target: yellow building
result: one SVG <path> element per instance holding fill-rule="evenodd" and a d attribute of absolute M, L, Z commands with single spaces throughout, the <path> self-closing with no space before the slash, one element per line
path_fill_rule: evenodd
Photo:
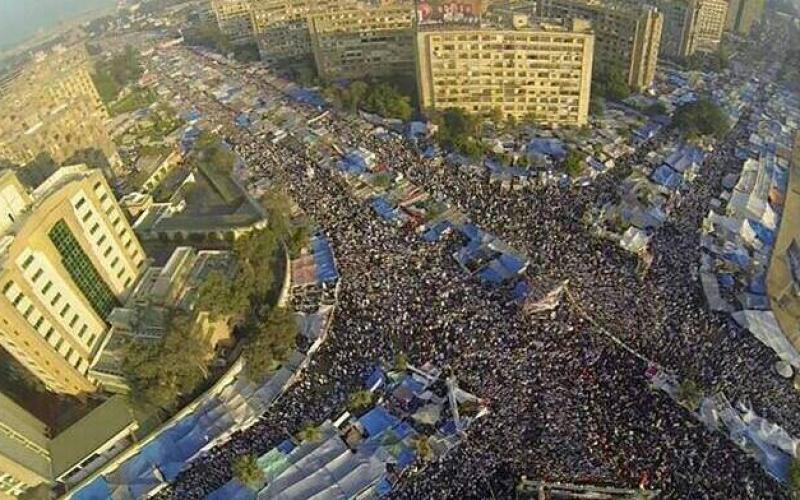
<path fill-rule="evenodd" d="M 662 34 L 663 15 L 655 8 L 644 4 L 636 6 L 610 0 L 603 2 L 596 0 L 542 0 L 538 3 L 540 16 L 552 18 L 584 19 L 590 21 L 595 35 L 595 50 L 594 59 L 597 64 L 621 63 L 628 74 L 628 84 L 633 89 L 640 90 L 650 87 L 654 80 Z"/>
<path fill-rule="evenodd" d="M 49 54 L 37 57 L 35 61 L 12 73 L 0 82 L 0 109 L 4 110 L 0 118 L 0 158 L 22 165 L 31 161 L 41 153 L 49 154 L 56 163 L 64 163 L 77 154 L 83 155 L 90 151 L 106 158 L 115 173 L 121 164 L 116 148 L 104 127 L 108 114 L 91 79 L 89 58 L 81 46 L 68 49 L 58 49 Z"/>
<path fill-rule="evenodd" d="M 447 27 L 430 26 L 420 27 L 417 36 L 417 76 L 420 104 L 423 110 L 442 110 L 455 107 L 470 113 L 489 113 L 498 108 L 505 116 L 520 118 L 530 115 L 542 124 L 582 126 L 588 121 L 592 67 L 594 48 L 594 36 L 587 21 L 577 20 L 561 24 L 528 24 L 528 16 L 516 15 L 512 25 Z"/>
<path fill-rule="evenodd" d="M 699 52 L 714 52 L 718 50 L 726 23 L 728 4 L 728 0 L 689 0 L 681 50 L 681 57 L 688 57 Z"/>
<path fill-rule="evenodd" d="M 307 16 L 318 13 L 329 13 L 358 6 L 357 0 L 251 0 L 251 23 L 262 59 L 270 61 L 296 61 L 311 57 L 313 52 L 309 32 Z"/>
<path fill-rule="evenodd" d="M 730 0 L 726 22 L 726 28 L 728 31 L 735 32 L 741 35 L 749 35 L 753 25 L 759 22 L 762 18 L 765 7 L 765 0 Z"/>
<path fill-rule="evenodd" d="M 215 17 L 220 30 L 226 36 L 235 44 L 248 43 L 253 41 L 253 28 L 251 22 L 251 0 L 211 0 L 211 9 Z"/>
<path fill-rule="evenodd" d="M 88 371 L 108 330 L 105 318 L 127 295 L 139 275 L 145 260 L 144 252 L 100 171 L 79 165 L 60 169 L 31 193 L 26 192 L 13 173 L 5 172 L 0 179 L 0 286 L 0 344 L 52 391 L 73 394 L 96 391 L 96 385 Z"/>
<path fill-rule="evenodd" d="M 308 19 L 311 44 L 318 73 L 323 78 L 358 78 L 368 76 L 386 76 L 396 74 L 414 74 L 414 26 L 415 12 L 412 4 L 371 8 L 358 8 L 311 14 Z"/>
<path fill-rule="evenodd" d="M 50 498 L 49 491 L 55 483 L 61 483 L 68 489 L 127 448 L 134 442 L 133 435 L 138 426 L 124 397 L 115 396 L 105 401 L 75 423 L 53 436 L 45 424 L 5 395 L 0 393 L 0 498 L 12 498 L 30 494 L 30 498 Z M 37 488 L 35 493 L 30 490 Z"/>

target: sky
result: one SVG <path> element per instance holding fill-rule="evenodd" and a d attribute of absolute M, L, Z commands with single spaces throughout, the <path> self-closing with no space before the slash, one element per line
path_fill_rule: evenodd
<path fill-rule="evenodd" d="M 117 0 L 0 0 L 0 49 L 9 47 L 19 43 L 42 31 L 50 29 L 65 21 L 70 21 L 88 12 L 103 8 L 113 7 Z"/>

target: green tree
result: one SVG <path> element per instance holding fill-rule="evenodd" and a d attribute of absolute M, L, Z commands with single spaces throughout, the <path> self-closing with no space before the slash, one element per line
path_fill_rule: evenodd
<path fill-rule="evenodd" d="M 258 382 L 262 381 L 279 366 L 288 359 L 296 345 L 297 335 L 297 327 L 291 310 L 283 308 L 274 308 L 265 322 L 260 324 L 250 336 L 244 348 L 243 353 L 246 363 L 246 373 L 251 380 Z"/>
<path fill-rule="evenodd" d="M 224 272 L 217 270 L 212 270 L 206 277 L 198 290 L 198 296 L 195 307 L 198 311 L 207 311 L 213 321 L 222 316 L 241 317 L 249 307 L 249 295 L 251 288 L 242 283 L 233 282 Z"/>
<path fill-rule="evenodd" d="M 605 105 L 604 101 L 601 97 L 593 95 L 590 101 L 590 115 L 600 118 L 604 116 L 605 112 Z"/>
<path fill-rule="evenodd" d="M 348 411 L 355 413 L 360 412 L 370 407 L 373 401 L 373 393 L 367 390 L 360 390 L 350 394 L 348 401 Z"/>
<path fill-rule="evenodd" d="M 302 249 L 308 246 L 311 236 L 311 232 L 307 224 L 302 224 L 294 229 L 287 243 L 289 254 L 294 258 L 298 257 Z"/>
<path fill-rule="evenodd" d="M 416 437 L 413 441 L 413 446 L 419 459 L 423 461 L 430 461 L 433 456 L 433 450 L 427 437 L 422 435 Z"/>
<path fill-rule="evenodd" d="M 393 367 L 394 370 L 399 371 L 407 371 L 409 363 L 407 355 L 403 353 L 398 353 L 395 357 Z"/>
<path fill-rule="evenodd" d="M 497 127 L 501 126 L 504 120 L 504 115 L 502 109 L 499 107 L 494 107 L 488 114 L 487 118 Z"/>
<path fill-rule="evenodd" d="M 369 92 L 369 87 L 366 83 L 362 81 L 356 80 L 348 86 L 349 95 L 351 103 L 351 111 L 355 112 L 358 108 L 361 103 L 368 94 Z"/>
<path fill-rule="evenodd" d="M 791 492 L 794 498 L 800 498 L 800 459 L 794 458 L 790 466 L 789 473 L 789 484 Z"/>
<path fill-rule="evenodd" d="M 211 347 L 203 337 L 198 326 L 191 317 L 179 311 L 173 311 L 168 321 L 168 331 L 161 341 L 133 341 L 125 349 L 122 367 L 131 388 L 131 394 L 134 405 L 140 408 L 152 407 L 163 410 L 173 409 L 177 404 L 180 397 L 190 395 L 208 375 L 207 363 L 211 356 Z"/>
<path fill-rule="evenodd" d="M 702 98 L 695 102 L 682 105 L 676 112 L 673 119 L 673 124 L 687 135 L 712 136 L 718 138 L 724 137 L 730 129 L 730 122 L 727 115 L 723 109 L 707 98 Z"/>
<path fill-rule="evenodd" d="M 263 471 L 258 464 L 256 454 L 247 454 L 237 457 L 232 464 L 232 471 L 235 478 L 252 490 L 258 490 L 263 486 L 265 478 Z"/>
<path fill-rule="evenodd" d="M 236 240 L 234 244 L 234 251 L 237 258 L 238 270 L 236 278 L 236 286 L 244 288 L 250 292 L 251 298 L 257 304 L 262 303 L 269 293 L 273 284 L 273 273 L 264 272 L 265 268 L 272 262 L 278 248 L 279 242 L 274 231 L 268 228 L 252 232 Z"/>
<path fill-rule="evenodd" d="M 299 441 L 303 442 L 316 443 L 321 442 L 324 436 L 321 428 L 310 423 L 310 422 L 305 424 L 303 428 L 298 432 L 297 437 Z"/>
<path fill-rule="evenodd" d="M 652 104 L 646 108 L 645 107 L 644 113 L 649 116 L 653 116 L 664 115 L 667 113 L 667 108 L 663 103 L 659 101 Z"/>
<path fill-rule="evenodd" d="M 290 198 L 285 192 L 276 187 L 271 187 L 262 197 L 261 202 L 267 213 L 271 228 L 278 238 L 285 238 L 290 234 L 291 228 L 291 217 L 292 207 Z"/>
<path fill-rule="evenodd" d="M 684 379 L 679 385 L 677 389 L 676 398 L 679 403 L 691 411 L 695 411 L 699 406 L 703 396 L 702 392 L 696 383 L 690 379 Z"/>
<path fill-rule="evenodd" d="M 620 63 L 604 64 L 599 67 L 593 76 L 592 87 L 592 94 L 598 96 L 618 101 L 623 100 L 630 95 L 630 89 L 627 82 L 627 75 L 623 66 Z"/>
<path fill-rule="evenodd" d="M 564 162 L 564 167 L 568 175 L 573 178 L 580 176 L 583 172 L 585 167 L 585 159 L 583 154 L 576 150 L 570 150 Z"/>

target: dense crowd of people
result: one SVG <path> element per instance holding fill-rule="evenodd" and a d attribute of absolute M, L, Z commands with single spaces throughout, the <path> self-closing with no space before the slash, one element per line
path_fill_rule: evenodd
<path fill-rule="evenodd" d="M 424 242 L 415 231 L 390 225 L 353 197 L 341 174 L 314 161 L 290 138 L 276 145 L 260 140 L 245 129 L 226 128 L 228 139 L 256 177 L 267 177 L 282 185 L 332 241 L 342 279 L 339 303 L 328 340 L 314 355 L 300 382 L 290 387 L 258 422 L 192 462 L 161 497 L 201 498 L 230 480 L 232 460 L 245 453 L 262 454 L 306 425 L 339 416 L 349 393 L 363 387 L 364 377 L 376 363 L 404 353 L 413 365 L 430 362 L 457 377 L 461 386 L 487 400 L 491 413 L 470 428 L 468 438 L 456 450 L 419 473 L 403 478 L 392 493 L 393 498 L 510 498 L 519 476 L 659 489 L 666 498 L 784 498 L 789 493 L 721 433 L 709 430 L 664 394 L 650 389 L 644 375 L 646 364 L 599 333 L 599 324 L 646 357 L 681 376 L 694 379 L 708 393 L 721 390 L 732 400 L 742 400 L 795 435 L 800 434 L 797 391 L 770 370 L 776 356 L 728 318 L 708 311 L 695 275 L 700 256 L 699 227 L 711 200 L 721 191 L 721 177 L 740 168 L 732 153 L 737 140 L 746 134 L 747 116 L 705 163 L 700 179 L 680 193 L 669 221 L 655 233 L 650 247 L 655 259 L 647 273 L 641 274 L 638 259 L 609 242 L 592 236 L 582 222 L 583 211 L 615 197 L 621 181 L 655 144 L 646 145 L 587 189 L 550 187 L 504 192 L 489 184 L 488 179 L 427 160 L 400 138 L 379 138 L 353 120 L 331 113 L 314 124 L 330 131 L 344 148 L 363 147 L 377 153 L 377 162 L 402 173 L 437 198 L 446 199 L 481 227 L 497 235 L 531 259 L 526 278 L 541 292 L 569 278 L 570 298 L 547 317 L 524 316 L 502 288 L 489 289 L 463 271 L 451 256 L 464 242 L 456 232 L 435 243 Z M 219 122 L 232 123 L 230 113 L 210 100 L 202 105 L 205 113 L 219 113 Z M 314 110 L 294 103 L 298 112 L 313 117 Z M 263 87 L 263 92 L 276 96 L 275 88 Z"/>

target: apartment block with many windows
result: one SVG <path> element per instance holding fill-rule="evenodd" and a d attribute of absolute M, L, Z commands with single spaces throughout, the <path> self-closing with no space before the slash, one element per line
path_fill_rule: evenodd
<path fill-rule="evenodd" d="M 211 0 L 211 9 L 217 21 L 220 31 L 230 39 L 232 43 L 237 44 L 249 43 L 253 41 L 253 31 L 251 17 L 251 0 Z"/>
<path fill-rule="evenodd" d="M 415 12 L 411 4 L 370 8 L 358 8 L 311 14 L 308 19 L 310 38 L 318 74 L 325 78 L 358 78 L 368 76 L 386 76 L 396 74 L 414 74 L 414 28 Z"/>
<path fill-rule="evenodd" d="M 576 19 L 568 22 L 529 24 L 527 15 L 515 15 L 511 25 L 450 27 L 444 26 L 420 26 L 417 35 L 417 78 L 421 108 L 425 110 L 442 110 L 455 107 L 470 113 L 489 113 L 498 108 L 506 117 L 522 118 L 528 115 L 540 123 L 555 126 L 581 126 L 587 124 L 588 118 L 594 45 L 594 37 L 588 22 Z"/>
<path fill-rule="evenodd" d="M 662 35 L 663 15 L 654 7 L 642 4 L 634 5 L 613 0 L 603 1 L 561 0 L 542 0 L 538 3 L 539 13 L 542 17 L 557 18 L 584 19 L 590 21 L 595 35 L 595 50 L 594 59 L 597 64 L 619 63 L 627 73 L 629 87 L 640 91 L 653 85 Z"/>
<path fill-rule="evenodd" d="M 688 7 L 681 52 L 682 57 L 688 57 L 699 52 L 714 52 L 718 50 L 726 23 L 728 4 L 728 0 L 690 0 Z"/>
<path fill-rule="evenodd" d="M 144 266 L 144 252 L 101 172 L 79 165 L 62 168 L 31 193 L 26 192 L 13 173 L 5 171 L 0 179 L 0 319 L 0 344 L 52 391 L 71 394 L 93 392 L 97 386 L 88 371 L 108 329 L 106 317 L 128 294 Z"/>

